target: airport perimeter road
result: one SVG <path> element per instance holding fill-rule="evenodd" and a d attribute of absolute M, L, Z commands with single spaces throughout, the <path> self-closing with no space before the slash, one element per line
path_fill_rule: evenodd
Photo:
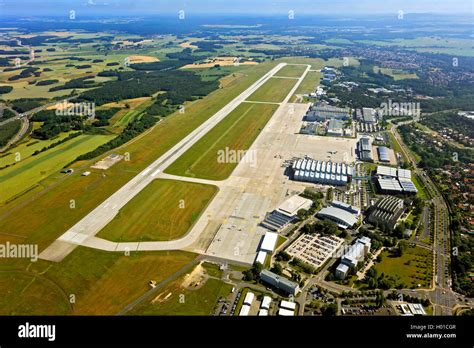
<path fill-rule="evenodd" d="M 73 250 L 78 245 L 85 245 L 92 246 L 86 242 L 89 238 L 93 237 L 113 219 L 121 208 L 125 205 L 151 182 L 165 169 L 221 121 L 241 103 L 251 95 L 282 68 L 287 63 L 280 63 L 268 72 L 247 89 L 234 99 L 169 150 L 127 183 L 62 235 L 40 254 L 40 258 L 47 260 L 59 262 Z M 128 249 L 127 243 L 122 243 L 124 248 Z M 93 240 L 97 242 L 98 237 Z M 138 243 L 129 243 L 133 245 Z M 99 244 L 97 248 L 101 248 Z"/>

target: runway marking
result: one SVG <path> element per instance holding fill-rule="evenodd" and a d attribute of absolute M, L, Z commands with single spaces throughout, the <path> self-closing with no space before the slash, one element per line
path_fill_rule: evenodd
<path fill-rule="evenodd" d="M 161 170 L 159 169 L 157 170 L 151 174 L 151 177 L 155 177 Z"/>
<path fill-rule="evenodd" d="M 151 171 L 151 168 L 147 168 L 146 171 L 145 169 L 141 175 L 144 176 L 149 172 Z"/>

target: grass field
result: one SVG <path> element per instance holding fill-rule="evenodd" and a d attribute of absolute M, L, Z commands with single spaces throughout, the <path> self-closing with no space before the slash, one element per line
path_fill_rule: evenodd
<path fill-rule="evenodd" d="M 38 193 L 25 195 L 12 202 L 0 205 L 0 236 L 7 236 L 16 235 L 19 240 L 28 243 L 38 243 L 41 251 L 59 236 L 161 155 L 237 96 L 268 71 L 275 66 L 275 61 L 245 68 L 241 70 L 242 75 L 230 83 L 226 87 L 215 91 L 206 97 L 186 104 L 186 110 L 184 114 L 177 112 L 167 117 L 163 121 L 140 137 L 136 138 L 124 146 L 111 152 L 123 153 L 128 152 L 130 156 L 130 161 L 121 161 L 106 171 L 105 176 L 99 175 L 81 176 L 79 170 L 60 181 L 54 177 L 48 178 L 47 186 Z M 76 204 L 75 209 L 69 209 L 70 199 L 75 199 Z M 84 168 L 97 160 L 97 158 L 81 164 Z M 29 216 L 26 222 L 24 216 Z"/>
<path fill-rule="evenodd" d="M 417 79 L 418 77 L 416 73 L 409 73 L 405 71 L 397 69 L 383 68 L 379 68 L 381 67 L 374 66 L 373 70 L 374 70 L 375 73 L 379 73 L 379 72 L 385 75 L 391 76 L 395 81 L 406 79 Z"/>
<path fill-rule="evenodd" d="M 26 265 L 20 261 L 14 270 L 0 271 L 0 290 L 3 294 L 0 298 L 0 315 L 64 315 L 68 314 L 81 315 L 115 315 L 128 304 L 148 290 L 150 280 L 161 281 L 189 263 L 195 258 L 195 254 L 183 252 L 161 252 L 133 253 L 129 256 L 119 253 L 105 252 L 79 247 L 60 263 L 53 263 L 42 260 Z M 74 303 L 69 302 L 72 295 L 74 299 Z M 8 260 L 11 268 L 12 261 Z"/>
<path fill-rule="evenodd" d="M 99 232 L 97 236 L 110 240 L 120 242 L 149 241 L 169 240 L 176 239 L 184 235 L 196 221 L 218 190 L 215 186 L 171 180 L 155 180 L 143 190 L 121 209 L 116 217 L 103 229 Z"/>
<path fill-rule="evenodd" d="M 422 288 L 427 288 L 430 286 L 432 277 L 432 255 L 430 250 L 419 247 L 411 247 L 410 245 L 401 257 L 394 257 L 390 255 L 389 251 L 385 250 L 382 253 L 382 261 L 376 264 L 375 268 L 379 274 L 391 275 L 399 283 L 403 283 L 404 287 L 415 288 L 420 284 Z"/>
<path fill-rule="evenodd" d="M 301 77 L 307 67 L 308 66 L 300 65 L 287 65 L 278 71 L 275 76 L 284 77 L 293 77 L 297 78 Z"/>
<path fill-rule="evenodd" d="M 228 296 L 231 293 L 232 285 L 225 283 L 219 279 L 215 278 L 205 268 L 198 286 L 187 284 L 187 278 L 201 266 L 197 266 L 194 270 L 186 275 L 169 284 L 159 291 L 159 293 L 135 308 L 129 314 L 136 315 L 211 315 L 219 298 Z"/>
<path fill-rule="evenodd" d="M 79 155 L 92 150 L 113 138 L 112 136 L 98 135 L 81 135 L 42 153 L 35 156 L 31 156 L 11 166 L 0 171 L 0 184 L 2 187 L 2 194 L 0 198 L 3 202 L 35 185 L 43 179 L 54 173 L 58 173 L 65 165 L 73 160 Z"/>
<path fill-rule="evenodd" d="M 321 73 L 319 72 L 313 71 L 309 71 L 301 83 L 298 87 L 290 100 L 291 102 L 295 102 L 298 98 L 298 95 L 313 93 L 315 92 L 317 86 L 319 85 L 321 77 Z"/>
<path fill-rule="evenodd" d="M 223 151 L 227 148 L 235 151 L 248 149 L 276 110 L 278 105 L 266 104 L 242 103 L 223 120 L 212 129 L 177 160 L 164 171 L 168 173 L 183 176 L 197 177 L 214 180 L 223 180 L 227 178 L 238 164 L 238 160 L 232 161 L 231 159 L 222 161 L 220 155 L 219 151 Z"/>
<path fill-rule="evenodd" d="M 271 78 L 250 96 L 247 100 L 251 101 L 270 102 L 278 103 L 282 102 L 291 90 L 298 80 L 293 79 L 277 78 Z"/>

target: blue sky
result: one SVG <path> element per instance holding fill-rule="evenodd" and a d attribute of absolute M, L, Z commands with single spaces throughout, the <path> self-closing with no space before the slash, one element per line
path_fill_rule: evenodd
<path fill-rule="evenodd" d="M 341 15 L 360 14 L 374 14 L 397 13 L 400 9 L 406 13 L 435 13 L 446 14 L 459 13 L 468 14 L 473 12 L 473 0 L 468 0 L 0 0 L 0 14 L 25 16 L 36 15 L 58 15 L 74 10 L 79 11 L 83 14 L 119 15 L 134 14 L 173 14 L 182 9 L 190 13 L 220 13 L 235 14 L 242 13 L 262 15 L 268 15 L 286 13 L 292 9 L 296 14 L 337 14 Z"/>

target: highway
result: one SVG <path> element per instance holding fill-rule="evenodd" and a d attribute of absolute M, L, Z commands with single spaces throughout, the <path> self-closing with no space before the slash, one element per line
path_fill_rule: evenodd
<path fill-rule="evenodd" d="M 221 121 L 241 103 L 251 95 L 287 63 L 280 63 L 206 121 L 132 179 L 68 230 L 40 254 L 40 258 L 58 262 L 66 256 L 78 245 L 84 245 L 109 251 L 111 244 L 117 244 L 93 237 L 116 216 L 120 209 L 124 206 L 150 183 L 172 163 L 177 159 Z M 181 248 L 179 242 L 170 241 L 163 246 L 162 244 L 155 246 L 151 241 L 147 246 L 138 250 L 171 250 Z M 138 247 L 141 243 L 119 243 L 117 251 L 123 251 Z"/>

